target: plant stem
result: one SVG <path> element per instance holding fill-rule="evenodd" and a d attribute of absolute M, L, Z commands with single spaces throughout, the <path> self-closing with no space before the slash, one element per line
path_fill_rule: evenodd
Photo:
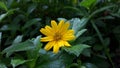
<path fill-rule="evenodd" d="M 103 46 L 105 53 L 108 58 L 108 59 L 112 65 L 113 68 L 115 68 L 111 58 L 106 46 L 106 44 L 104 44 L 104 41 L 102 36 L 100 32 L 95 24 L 96 23 L 92 20 L 91 19 L 91 23 L 97 34 Z"/>

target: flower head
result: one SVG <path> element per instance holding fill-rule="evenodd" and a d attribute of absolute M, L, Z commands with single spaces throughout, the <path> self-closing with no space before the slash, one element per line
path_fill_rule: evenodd
<path fill-rule="evenodd" d="M 44 49 L 48 51 L 49 50 L 53 47 L 53 53 L 58 53 L 58 52 L 60 48 L 60 47 L 65 46 L 71 46 L 67 41 L 73 40 L 75 38 L 74 34 L 74 30 L 70 29 L 72 30 L 69 30 L 70 23 L 68 22 L 64 23 L 64 20 L 61 20 L 58 25 L 56 22 L 57 21 L 52 20 L 51 23 L 51 27 L 47 25 L 44 27 L 46 28 L 42 28 L 41 27 L 40 32 L 46 36 L 46 37 L 41 38 L 41 42 L 48 42 L 44 48 Z"/>

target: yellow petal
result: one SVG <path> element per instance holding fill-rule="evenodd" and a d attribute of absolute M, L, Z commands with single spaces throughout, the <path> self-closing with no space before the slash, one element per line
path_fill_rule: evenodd
<path fill-rule="evenodd" d="M 74 40 L 75 39 L 74 32 L 73 30 L 68 30 L 62 37 L 63 40 L 68 40 L 66 41 L 70 40 Z"/>
<path fill-rule="evenodd" d="M 49 36 L 50 37 L 44 37 L 40 39 L 42 43 L 43 42 L 53 41 L 53 38 Z"/>
<path fill-rule="evenodd" d="M 51 23 L 51 25 L 53 29 L 57 29 L 57 24 L 55 20 L 52 20 Z"/>
<path fill-rule="evenodd" d="M 60 47 L 57 42 L 56 42 L 54 46 L 53 47 L 53 53 L 58 53 Z"/>
<path fill-rule="evenodd" d="M 47 36 L 50 36 L 52 34 L 50 33 L 49 32 L 49 31 L 43 28 L 41 28 L 40 31 L 41 33 Z"/>
<path fill-rule="evenodd" d="M 64 45 L 67 46 L 72 46 L 66 41 L 64 41 Z"/>
<path fill-rule="evenodd" d="M 48 51 L 49 50 L 53 47 L 54 43 L 55 42 L 48 42 L 44 48 L 44 49 Z"/>
<path fill-rule="evenodd" d="M 45 30 L 48 31 L 46 32 L 52 36 L 54 35 L 54 31 L 53 30 L 50 26 L 45 26 Z M 49 36 L 49 35 L 48 34 L 48 36 Z"/>
<path fill-rule="evenodd" d="M 69 21 L 68 23 L 67 21 L 59 31 L 62 35 L 63 34 L 66 33 L 66 32 L 68 29 L 70 25 Z"/>
<path fill-rule="evenodd" d="M 69 22 L 66 22 L 63 28 L 66 30 L 69 28 L 70 24 Z"/>
<path fill-rule="evenodd" d="M 51 27 L 47 25 L 46 24 L 45 29 L 46 29 L 50 31 L 53 31 Z"/>
<path fill-rule="evenodd" d="M 58 25 L 58 30 L 62 30 L 61 29 L 64 25 L 64 20 L 61 20 L 59 24 Z"/>
<path fill-rule="evenodd" d="M 62 40 L 69 41 L 70 40 L 74 40 L 75 38 L 75 36 L 73 35 L 69 36 L 66 36 L 62 38 Z"/>
<path fill-rule="evenodd" d="M 69 30 L 65 33 L 68 34 L 74 34 L 74 30 Z"/>
<path fill-rule="evenodd" d="M 58 42 L 58 46 L 61 46 L 59 47 L 64 46 L 64 42 L 65 41 L 61 40 L 59 41 Z"/>

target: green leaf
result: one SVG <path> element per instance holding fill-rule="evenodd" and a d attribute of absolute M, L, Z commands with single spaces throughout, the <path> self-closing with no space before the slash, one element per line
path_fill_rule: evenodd
<path fill-rule="evenodd" d="M 0 29 L 0 31 L 4 31 L 9 30 L 9 29 L 8 25 L 3 25 Z"/>
<path fill-rule="evenodd" d="M 93 6 L 91 5 L 93 5 L 98 1 L 96 0 L 82 0 L 82 2 L 80 2 L 80 5 L 88 9 L 91 9 L 89 8 Z"/>
<path fill-rule="evenodd" d="M 30 60 L 17 59 L 13 59 L 12 58 L 11 63 L 13 67 L 14 68 L 19 65 L 24 64 L 25 62 L 32 61 Z"/>
<path fill-rule="evenodd" d="M 64 49 L 66 52 L 76 55 L 77 57 L 81 54 L 83 50 L 90 47 L 91 46 L 89 46 L 85 44 L 78 44 L 80 45 L 71 46 L 70 48 L 66 47 Z"/>
<path fill-rule="evenodd" d="M 97 66 L 91 63 L 85 63 L 86 68 L 99 68 Z"/>
<path fill-rule="evenodd" d="M 90 18 L 84 17 L 82 18 L 81 19 L 80 23 L 79 26 L 80 24 L 79 30 L 85 27 L 89 19 Z"/>
<path fill-rule="evenodd" d="M 85 32 L 87 31 L 87 29 L 83 29 L 79 31 L 78 31 L 76 35 L 76 39 L 80 36 Z"/>
<path fill-rule="evenodd" d="M 27 11 L 28 14 L 32 13 L 36 8 L 37 6 L 37 4 L 31 4 Z"/>
<path fill-rule="evenodd" d="M 28 51 L 27 50 L 27 55 L 28 59 L 34 59 L 32 61 L 28 62 L 28 64 L 29 68 L 34 68 L 37 60 L 40 54 L 39 53 L 40 48 L 41 50 L 42 44 L 40 41 L 41 36 L 37 36 L 33 41 L 33 42 L 35 46 L 35 48 Z"/>
<path fill-rule="evenodd" d="M 72 18 L 70 21 L 71 24 L 72 22 L 72 29 L 74 30 L 75 34 L 76 34 L 81 26 L 80 24 L 82 24 L 80 22 L 82 21 L 78 18 Z M 79 24 L 79 25 L 78 26 L 78 24 Z"/>
<path fill-rule="evenodd" d="M 67 21 L 67 19 L 63 18 L 57 18 L 58 21 L 62 20 Z"/>
<path fill-rule="evenodd" d="M 37 59 L 39 55 L 39 50 L 41 49 L 42 45 L 42 43 L 40 41 L 41 36 L 37 36 L 33 41 L 34 47 L 35 45 L 34 49 L 32 49 L 28 51 L 27 50 L 28 56 L 28 58 L 31 59 Z"/>
<path fill-rule="evenodd" d="M 12 8 L 10 7 L 14 4 L 14 0 L 8 0 L 7 3 L 8 8 Z"/>
<path fill-rule="evenodd" d="M 5 13 L 0 15 L 0 22 L 7 16 L 13 14 L 13 12 L 17 9 L 13 9 L 9 10 L 9 11 Z"/>
<path fill-rule="evenodd" d="M 56 60 L 49 62 L 45 64 L 42 64 L 41 66 L 35 67 L 38 68 L 65 68 L 65 66 L 62 62 L 62 61 L 58 59 L 59 60 Z"/>
<path fill-rule="evenodd" d="M 40 40 L 41 36 L 37 36 L 34 40 L 33 42 L 35 46 L 42 46 Z"/>
<path fill-rule="evenodd" d="M 18 35 L 13 42 L 13 44 L 16 44 L 21 42 L 22 40 L 23 35 L 22 37 L 22 35 Z"/>
<path fill-rule="evenodd" d="M 80 68 L 87 68 L 85 66 L 81 66 Z"/>
<path fill-rule="evenodd" d="M 75 40 L 75 44 L 79 44 L 84 43 L 93 39 L 91 38 L 93 37 L 87 36 L 83 37 L 80 37 Z"/>
<path fill-rule="evenodd" d="M 74 29 L 75 34 L 77 34 L 77 32 L 83 28 L 86 24 L 88 22 L 89 18 L 87 18 L 83 17 L 82 19 L 76 18 L 72 18 L 70 21 L 70 22 L 72 26 L 73 31 Z"/>
<path fill-rule="evenodd" d="M 31 20 L 30 20 L 27 22 L 26 23 L 22 28 L 23 30 L 37 23 L 42 19 L 38 18 L 35 18 Z"/>
<path fill-rule="evenodd" d="M 35 47 L 32 41 L 31 40 L 27 40 L 27 41 L 20 43 L 14 44 L 8 47 L 3 50 L 3 53 L 6 53 L 6 57 L 9 57 L 12 53 L 20 51 L 24 51 L 29 50 Z"/>
<path fill-rule="evenodd" d="M 38 58 L 38 63 L 36 64 L 36 68 L 65 68 L 71 64 L 72 63 L 75 56 L 71 55 L 70 55 L 67 53 L 63 51 L 64 52 L 59 52 L 58 54 L 54 54 L 51 52 L 47 52 L 43 54 L 40 52 L 41 55 L 39 59 Z M 42 52 L 43 52 L 43 51 L 42 50 Z M 42 58 L 42 59 L 41 60 L 41 58 Z"/>
<path fill-rule="evenodd" d="M 5 64 L 1 63 L 0 64 L 0 68 L 7 68 L 7 66 Z"/>
<path fill-rule="evenodd" d="M 8 11 L 7 7 L 4 2 L 1 2 L 0 0 L 0 8 L 4 9 L 4 10 Z"/>
<path fill-rule="evenodd" d="M 91 49 L 85 49 L 85 51 L 84 49 L 82 53 L 84 56 L 91 57 L 91 51 L 92 53 Z"/>
<path fill-rule="evenodd" d="M 0 17 L 0 23 L 7 15 L 7 13 L 3 13 L 5 14 L 1 14 Z"/>
<path fill-rule="evenodd" d="M 96 16 L 96 14 L 101 12 L 110 8 L 116 7 L 117 6 L 113 4 L 113 5 L 106 6 L 98 9 L 95 11 L 90 15 L 89 14 L 89 18 L 94 17 L 95 14 Z"/>

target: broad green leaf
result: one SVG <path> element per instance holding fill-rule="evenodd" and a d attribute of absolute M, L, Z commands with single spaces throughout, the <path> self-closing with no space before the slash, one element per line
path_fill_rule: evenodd
<path fill-rule="evenodd" d="M 28 62 L 28 64 L 29 68 L 34 68 L 37 60 L 40 54 L 39 53 L 40 48 L 41 50 L 42 44 L 40 41 L 41 36 L 37 36 L 33 41 L 33 42 L 35 46 L 35 48 L 28 51 L 27 50 L 27 55 L 28 59 L 34 59 L 32 61 Z"/>
<path fill-rule="evenodd" d="M 79 26 L 80 24 L 79 30 L 80 30 L 85 27 L 89 19 L 90 18 L 84 17 L 80 19 L 82 20 L 80 22 Z"/>
<path fill-rule="evenodd" d="M 32 49 L 28 51 L 27 50 L 28 56 L 28 58 L 31 59 L 37 59 L 39 56 L 39 50 L 41 49 L 42 45 L 42 43 L 40 41 L 41 36 L 37 36 L 33 41 L 34 47 L 35 45 L 34 49 Z"/>
<path fill-rule="evenodd" d="M 76 35 L 77 31 L 78 33 L 79 27 L 81 27 L 80 23 L 81 24 L 80 22 L 82 21 L 78 18 L 72 18 L 70 21 L 71 24 L 72 22 L 72 28 L 74 31 Z"/>
<path fill-rule="evenodd" d="M 96 0 L 82 0 L 82 2 L 80 2 L 80 5 L 88 9 L 91 9 L 89 8 L 93 6 L 91 5 L 96 5 L 94 4 L 98 1 Z"/>
<path fill-rule="evenodd" d="M 92 37 L 88 36 L 84 37 L 80 37 L 76 39 L 74 43 L 77 44 L 85 43 L 86 42 L 92 40 Z"/>
<path fill-rule="evenodd" d="M 36 8 L 37 6 L 37 4 L 31 4 L 27 11 L 28 14 L 32 13 Z"/>
<path fill-rule="evenodd" d="M 7 16 L 12 15 L 10 14 L 14 14 L 12 13 L 17 9 L 12 9 L 10 10 L 5 13 L 0 15 L 0 22 Z"/>
<path fill-rule="evenodd" d="M 85 49 L 84 51 L 83 49 L 82 55 L 89 57 L 91 57 L 91 51 L 92 53 L 91 49 Z"/>
<path fill-rule="evenodd" d="M 14 3 L 14 0 L 7 0 L 7 5 L 9 9 Z"/>
<path fill-rule="evenodd" d="M 41 55 L 39 59 L 38 58 L 38 63 L 36 64 L 36 68 L 66 68 L 66 66 L 70 65 L 72 62 L 75 56 L 71 55 L 67 54 L 69 53 L 64 52 L 60 52 L 57 54 L 53 54 L 52 52 L 48 52 L 43 54 L 42 55 L 40 51 L 40 53 Z M 42 58 L 42 59 L 41 60 L 41 58 Z"/>
<path fill-rule="evenodd" d="M 42 19 L 38 18 L 35 18 L 31 20 L 30 20 L 27 22 L 26 23 L 22 28 L 23 30 L 37 23 Z"/>
<path fill-rule="evenodd" d="M 80 36 L 85 32 L 87 31 L 87 29 L 83 29 L 79 31 L 78 31 L 76 35 L 76 39 Z"/>
<path fill-rule="evenodd" d="M 0 64 L 0 68 L 7 68 L 7 66 L 5 64 L 1 63 Z"/>
<path fill-rule="evenodd" d="M 14 12 L 15 11 L 19 9 L 17 8 L 13 9 L 11 9 L 6 13 L 9 15 L 13 14 Z"/>
<path fill-rule="evenodd" d="M 4 2 L 1 2 L 0 0 L 0 8 L 4 9 L 4 10 L 8 11 L 7 7 Z"/>
<path fill-rule="evenodd" d="M 58 59 L 58 60 L 51 61 L 45 64 L 43 64 L 35 68 L 65 68 L 65 66 L 62 62 L 62 61 Z"/>
<path fill-rule="evenodd" d="M 1 14 L 0 17 L 0 23 L 7 15 L 7 13 L 3 13 L 5 14 Z"/>
<path fill-rule="evenodd" d="M 6 53 L 6 57 L 9 57 L 12 53 L 20 51 L 24 51 L 29 50 L 35 47 L 32 41 L 31 40 L 27 40 L 27 41 L 20 43 L 14 44 L 8 47 L 3 50 L 3 53 Z"/>
<path fill-rule="evenodd" d="M 67 21 L 67 19 L 63 18 L 57 18 L 58 21 L 62 20 Z"/>
<path fill-rule="evenodd" d="M 17 28 L 18 27 L 20 29 L 20 27 L 17 26 L 19 26 L 20 25 L 20 21 L 27 18 L 26 17 L 26 16 L 22 14 L 17 14 L 19 15 L 16 15 L 12 21 L 14 23 L 17 25 L 15 28 Z"/>
<path fill-rule="evenodd" d="M 85 66 L 81 66 L 80 68 L 87 68 Z"/>
<path fill-rule="evenodd" d="M 22 37 L 22 35 L 18 35 L 13 42 L 13 44 L 16 44 L 21 42 L 22 40 L 23 35 Z"/>
<path fill-rule="evenodd" d="M 41 46 L 41 44 L 40 40 L 41 36 L 37 36 L 34 40 L 33 42 L 35 46 Z"/>
<path fill-rule="evenodd" d="M 86 68 L 98 68 L 95 64 L 89 63 L 85 63 Z"/>
<path fill-rule="evenodd" d="M 9 29 L 8 25 L 3 25 L 0 29 L 2 31 L 9 30 Z"/>
<path fill-rule="evenodd" d="M 77 57 L 81 54 L 83 50 L 90 47 L 91 46 L 89 46 L 85 44 L 80 44 L 72 46 L 70 48 L 66 47 L 64 49 L 66 52 L 76 55 Z"/>
<path fill-rule="evenodd" d="M 11 64 L 13 67 L 14 68 L 19 65 L 24 64 L 26 62 L 30 61 L 32 60 L 28 60 L 18 59 L 11 59 Z"/>
<path fill-rule="evenodd" d="M 74 31 L 76 35 L 77 33 L 77 32 L 83 28 L 86 24 L 87 23 L 89 18 L 82 17 L 84 18 L 81 19 L 77 18 L 72 18 L 70 21 L 71 24 L 72 22 L 71 26 L 72 24 L 72 28 Z"/>

